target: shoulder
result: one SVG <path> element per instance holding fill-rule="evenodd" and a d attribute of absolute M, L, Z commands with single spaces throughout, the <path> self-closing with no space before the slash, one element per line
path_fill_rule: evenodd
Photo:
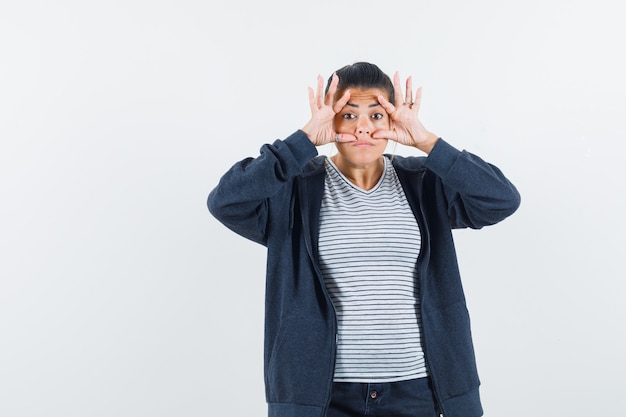
<path fill-rule="evenodd" d="M 300 176 L 302 177 L 306 177 L 315 175 L 325 171 L 325 164 L 326 156 L 322 155 L 318 155 L 310 160 L 304 167 L 302 172 Z"/>
<path fill-rule="evenodd" d="M 426 156 L 410 156 L 406 157 L 404 156 L 392 155 L 386 154 L 385 156 L 391 160 L 395 169 L 404 171 L 409 172 L 419 172 L 427 169 L 425 165 Z"/>

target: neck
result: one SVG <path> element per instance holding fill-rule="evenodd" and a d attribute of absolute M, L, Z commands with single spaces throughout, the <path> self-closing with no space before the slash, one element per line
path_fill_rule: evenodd
<path fill-rule="evenodd" d="M 366 190 L 370 190 L 377 184 L 381 177 L 384 169 L 384 157 L 380 157 L 372 163 L 356 165 L 351 163 L 340 157 L 340 155 L 336 155 L 331 158 L 334 164 L 351 183 L 360 188 Z"/>

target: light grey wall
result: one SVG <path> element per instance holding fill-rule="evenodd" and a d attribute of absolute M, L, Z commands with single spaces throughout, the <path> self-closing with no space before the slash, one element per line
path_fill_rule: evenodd
<path fill-rule="evenodd" d="M 458 147 L 474 152 L 501 167 L 520 189 L 524 201 L 518 213 L 495 227 L 455 233 L 472 318 L 486 416 L 583 416 L 613 414 L 626 408 L 624 257 L 625 72 L 623 44 L 626 34 L 619 12 L 610 1 L 398 1 L 232 2 L 127 0 L 94 2 L 62 1 L 2 2 L 0 17 L 0 415 L 10 417 L 265 416 L 262 365 L 264 250 L 224 229 L 206 210 L 205 196 L 234 161 L 257 154 L 259 146 L 301 128 L 308 118 L 307 86 L 345 64 L 360 60 L 375 62 L 391 75 L 396 69 L 424 87 L 422 119 L 426 126 Z"/>

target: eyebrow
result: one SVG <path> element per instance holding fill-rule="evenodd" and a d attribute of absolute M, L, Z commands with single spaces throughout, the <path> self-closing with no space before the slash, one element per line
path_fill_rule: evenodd
<path fill-rule="evenodd" d="M 349 102 L 345 105 L 355 108 L 359 108 L 359 106 L 360 105 Z M 368 108 L 372 108 L 375 107 L 380 106 L 380 103 L 374 103 L 369 105 L 368 104 Z"/>

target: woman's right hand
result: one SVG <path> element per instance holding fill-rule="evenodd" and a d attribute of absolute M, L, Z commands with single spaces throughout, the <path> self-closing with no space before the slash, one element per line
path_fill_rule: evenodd
<path fill-rule="evenodd" d="M 310 87 L 308 88 L 311 113 L 311 118 L 307 124 L 301 129 L 308 137 L 315 146 L 319 146 L 334 142 L 350 142 L 358 140 L 353 135 L 344 133 L 337 133 L 334 128 L 334 117 L 346 104 L 350 97 L 350 91 L 346 90 L 340 99 L 333 103 L 339 79 L 334 73 L 327 93 L 324 97 L 324 79 L 318 74 L 317 93 Z"/>

